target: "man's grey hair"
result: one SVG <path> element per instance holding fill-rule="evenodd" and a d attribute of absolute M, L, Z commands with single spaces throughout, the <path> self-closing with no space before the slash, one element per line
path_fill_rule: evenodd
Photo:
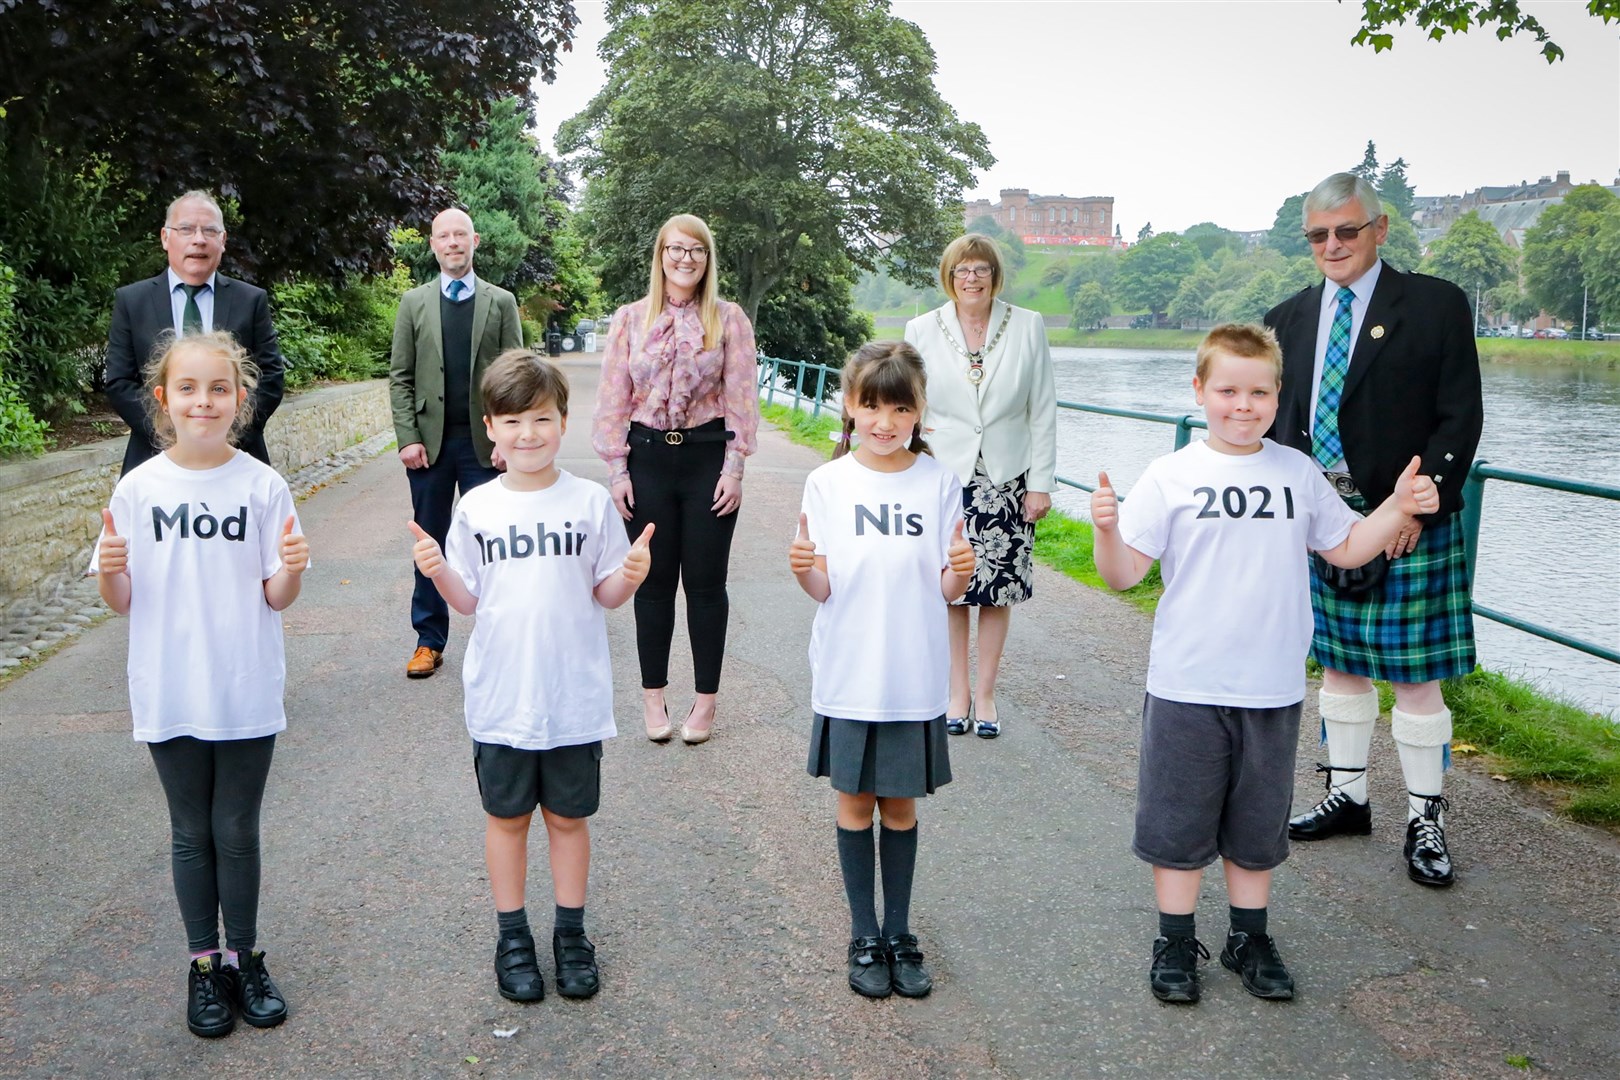
<path fill-rule="evenodd" d="M 165 213 L 165 223 L 172 221 L 178 207 L 182 204 L 190 202 L 199 202 L 211 207 L 223 226 L 224 220 L 223 213 L 218 203 L 211 193 L 197 188 L 183 193 L 172 201 L 168 206 Z"/>
<path fill-rule="evenodd" d="M 1381 201 L 1375 188 L 1365 179 L 1349 172 L 1340 172 L 1332 175 L 1320 182 L 1305 198 L 1302 208 L 1302 226 L 1311 213 L 1335 210 L 1353 201 L 1359 202 L 1370 221 L 1383 215 Z"/>

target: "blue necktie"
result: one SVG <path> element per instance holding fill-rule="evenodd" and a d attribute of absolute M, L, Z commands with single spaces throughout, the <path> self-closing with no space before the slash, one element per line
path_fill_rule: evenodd
<path fill-rule="evenodd" d="M 463 281 L 459 279 L 455 279 L 450 282 L 448 286 L 448 291 L 450 299 L 454 302 L 460 302 L 463 293 L 467 291 L 467 287 Z"/>
<path fill-rule="evenodd" d="M 1348 371 L 1351 339 L 1353 291 L 1348 287 L 1341 287 L 1336 295 L 1337 307 L 1331 327 L 1317 399 L 1312 445 L 1312 456 L 1321 467 L 1326 468 L 1342 460 L 1344 456 L 1339 430 L 1339 407 Z"/>

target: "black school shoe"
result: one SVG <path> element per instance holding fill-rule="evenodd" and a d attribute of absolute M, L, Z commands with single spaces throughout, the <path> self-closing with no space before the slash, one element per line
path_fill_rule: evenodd
<path fill-rule="evenodd" d="M 893 987 L 887 945 L 881 937 L 869 936 L 852 939 L 848 947 L 849 969 L 848 977 L 851 988 L 865 997 L 879 999 L 890 997 Z"/>
<path fill-rule="evenodd" d="M 236 1018 L 232 1003 L 237 997 L 237 972 L 223 966 L 221 955 L 216 952 L 192 960 L 188 978 L 187 1026 L 194 1035 L 205 1038 L 217 1038 L 227 1035 L 234 1029 Z"/>
<path fill-rule="evenodd" d="M 594 957 L 594 947 L 582 930 L 554 930 L 553 943 L 557 992 L 566 998 L 583 999 L 593 996 L 599 989 L 599 970 Z"/>
<path fill-rule="evenodd" d="M 1158 1000 L 1170 1003 L 1197 1003 L 1201 992 L 1197 967 L 1199 958 L 1208 959 L 1210 954 L 1195 937 L 1156 937 L 1150 969 L 1150 988 Z"/>
<path fill-rule="evenodd" d="M 286 1019 L 288 1010 L 285 1000 L 268 974 L 263 951 L 252 951 L 246 955 L 239 954 L 240 969 L 237 975 L 236 1001 L 243 1021 L 256 1028 L 276 1027 Z"/>
<path fill-rule="evenodd" d="M 1449 808 L 1449 803 L 1445 798 L 1438 796 L 1427 798 L 1423 814 L 1409 821 L 1403 851 L 1403 855 L 1409 877 L 1417 883 L 1433 887 L 1450 887 L 1454 881 L 1454 873 L 1441 820 L 1441 812 Z"/>
<path fill-rule="evenodd" d="M 918 946 L 917 936 L 908 933 L 889 937 L 885 940 L 890 968 L 891 984 L 894 992 L 908 998 L 919 998 L 927 996 L 931 991 L 933 983 L 931 975 L 924 966 L 924 957 Z"/>
<path fill-rule="evenodd" d="M 1240 975 L 1245 990 L 1254 996 L 1270 1000 L 1291 1000 L 1294 996 L 1294 982 L 1277 950 L 1274 940 L 1268 935 L 1231 931 L 1220 956 L 1221 965 Z"/>
<path fill-rule="evenodd" d="M 532 934 L 526 931 L 503 935 L 499 938 L 494 962 L 499 991 L 502 997 L 512 1001 L 529 1002 L 542 1000 L 544 996 L 543 979 L 538 966 Z"/>

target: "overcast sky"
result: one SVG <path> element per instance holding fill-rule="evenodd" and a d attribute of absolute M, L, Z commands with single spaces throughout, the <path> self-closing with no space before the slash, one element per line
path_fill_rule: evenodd
<path fill-rule="evenodd" d="M 1398 30 L 1393 51 L 1350 46 L 1361 4 L 1311 0 L 1131 0 L 1127 2 L 1036 2 L 1032 0 L 896 0 L 893 11 L 920 26 L 938 55 L 937 87 L 960 116 L 982 126 L 997 161 L 963 196 L 996 199 L 1002 187 L 1025 187 L 1035 194 L 1112 195 L 1116 221 L 1128 239 L 1148 220 L 1156 231 L 1178 230 L 1207 219 L 1232 229 L 1268 228 L 1281 201 L 1334 171 L 1359 164 L 1367 139 L 1375 141 L 1382 164 L 1403 156 L 1418 194 L 1459 194 L 1482 185 L 1508 185 L 1568 169 L 1574 180 L 1613 184 L 1620 173 L 1620 26 L 1587 15 L 1582 0 L 1523 3 L 1567 52 L 1564 60 L 1548 66 L 1529 37 L 1501 41 L 1481 30 L 1431 43 L 1414 25 Z M 538 85 L 539 135 L 549 148 L 559 122 L 582 109 L 605 81 L 596 46 L 606 28 L 601 3 L 574 0 L 582 24 L 552 86 Z"/>

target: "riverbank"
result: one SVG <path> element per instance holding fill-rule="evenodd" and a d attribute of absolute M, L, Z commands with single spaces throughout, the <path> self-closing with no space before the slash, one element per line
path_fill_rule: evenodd
<path fill-rule="evenodd" d="M 1446 681 L 1442 689 L 1454 719 L 1454 754 L 1482 757 L 1492 776 L 1506 782 L 1518 782 L 1561 813 L 1581 822 L 1620 830 L 1620 725 L 1544 692 L 1529 683 L 1480 668 L 1468 676 Z M 1106 590 L 1092 560 L 1092 528 L 1089 522 L 1054 511 L 1036 527 L 1035 558 L 1089 587 Z M 763 406 L 765 418 L 785 431 L 791 440 L 831 455 L 836 416 L 814 417 L 784 405 Z M 1154 612 L 1162 587 L 1156 563 L 1146 580 L 1120 596 L 1140 611 Z M 1393 702 L 1392 691 L 1386 682 L 1379 684 L 1385 711 Z"/>

